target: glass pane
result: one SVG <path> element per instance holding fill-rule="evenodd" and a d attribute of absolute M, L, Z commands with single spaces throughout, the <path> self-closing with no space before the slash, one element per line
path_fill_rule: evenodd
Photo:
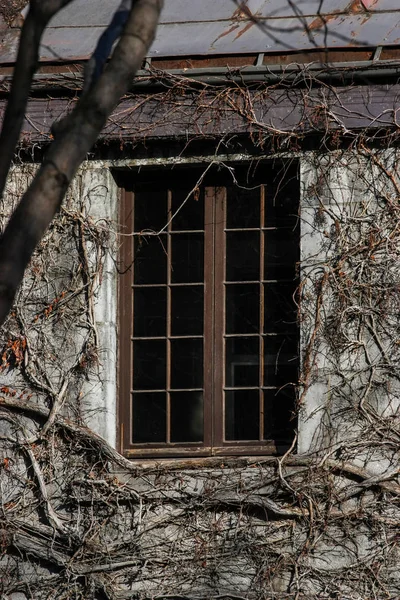
<path fill-rule="evenodd" d="M 171 287 L 171 335 L 203 335 L 203 309 L 204 299 L 203 286 L 195 286 L 191 287 Z"/>
<path fill-rule="evenodd" d="M 159 236 L 144 236 L 136 237 L 134 247 L 134 284 L 162 284 L 167 282 L 167 235 Z"/>
<path fill-rule="evenodd" d="M 241 390 L 239 391 L 231 391 L 225 392 L 225 440 L 259 440 L 259 390 Z"/>
<path fill-rule="evenodd" d="M 268 230 L 264 232 L 265 254 L 265 279 L 294 279 L 296 272 L 296 264 L 299 260 L 299 247 L 298 240 L 294 238 L 292 230 L 286 229 L 279 229 L 275 230 Z"/>
<path fill-rule="evenodd" d="M 246 189 L 235 187 L 227 187 L 227 229 L 242 228 L 251 228 L 260 226 L 260 186 L 253 189 Z"/>
<path fill-rule="evenodd" d="M 226 374 L 225 385 L 228 387 L 246 387 L 259 385 L 259 337 L 243 337 L 239 338 L 228 338 L 225 340 L 226 348 Z"/>
<path fill-rule="evenodd" d="M 171 442 L 203 442 L 203 392 L 172 392 L 170 396 L 171 406 Z"/>
<path fill-rule="evenodd" d="M 204 230 L 204 191 L 202 187 L 198 192 L 192 194 L 187 201 L 186 198 L 193 188 L 186 188 L 188 189 L 172 190 L 171 217 L 180 208 L 179 213 L 172 219 L 171 227 L 173 231 L 196 230 Z"/>
<path fill-rule="evenodd" d="M 298 378 L 298 363 L 299 363 L 297 338 L 295 336 L 291 337 L 279 335 L 277 336 L 266 336 L 264 339 L 264 386 L 275 386 L 279 387 L 288 383 L 296 383 Z"/>
<path fill-rule="evenodd" d="M 166 386 L 166 340 L 138 340 L 133 342 L 133 388 L 137 390 L 148 389 L 164 389 Z"/>
<path fill-rule="evenodd" d="M 275 332 L 293 332 L 297 327 L 297 308 L 293 298 L 297 287 L 295 283 L 287 283 L 280 282 L 276 283 L 268 283 L 264 285 L 264 333 Z"/>
<path fill-rule="evenodd" d="M 273 439 L 277 441 L 288 441 L 292 438 L 295 426 L 293 417 L 296 400 L 296 392 L 294 386 L 287 386 L 279 390 L 264 390 L 264 439 Z"/>
<path fill-rule="evenodd" d="M 249 333 L 258 332 L 259 328 L 259 314 L 260 310 L 259 305 L 260 300 L 259 295 L 259 284 L 244 284 L 240 285 L 226 285 L 226 333 L 230 334 L 235 333 Z"/>
<path fill-rule="evenodd" d="M 202 282 L 204 277 L 204 247 L 203 234 L 176 234 L 171 236 L 172 254 L 171 279 L 172 283 L 191 283 Z"/>
<path fill-rule="evenodd" d="M 166 303 L 167 299 L 166 288 L 134 288 L 134 326 L 133 335 L 136 337 L 149 337 L 166 336 Z"/>
<path fill-rule="evenodd" d="M 139 191 L 135 193 L 135 199 L 134 204 L 135 208 L 134 223 L 135 232 L 140 232 L 144 230 L 150 230 L 156 232 L 160 231 L 167 223 L 167 190 L 153 190 L 149 191 Z"/>
<path fill-rule="evenodd" d="M 190 388 L 203 388 L 203 339 L 179 339 L 177 340 L 171 340 L 171 388 L 175 389 Z"/>
<path fill-rule="evenodd" d="M 166 442 L 166 393 L 144 393 L 142 394 L 133 394 L 132 399 L 132 443 Z"/>
<path fill-rule="evenodd" d="M 274 187 L 266 186 L 265 211 L 265 227 L 272 227 L 282 225 L 295 226 L 298 221 L 299 191 L 299 184 L 296 175 L 293 180 L 281 185 L 279 191 Z"/>
<path fill-rule="evenodd" d="M 260 235 L 258 231 L 247 231 L 243 232 L 226 232 L 226 275 L 227 281 L 258 281 L 260 278 Z"/>

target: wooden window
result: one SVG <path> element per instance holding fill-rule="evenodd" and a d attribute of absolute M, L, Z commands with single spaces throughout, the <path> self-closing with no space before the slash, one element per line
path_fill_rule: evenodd
<path fill-rule="evenodd" d="M 122 207 L 124 233 L 121 252 L 122 272 L 120 290 L 120 375 L 119 379 L 121 448 L 127 456 L 192 456 L 271 453 L 286 447 L 291 440 L 294 424 L 292 419 L 298 375 L 298 331 L 296 297 L 299 242 L 298 210 L 299 194 L 297 171 L 295 166 L 275 168 L 260 163 L 255 176 L 242 169 L 235 169 L 235 178 L 215 172 L 187 199 L 200 174 L 195 171 L 174 171 L 170 180 L 155 173 L 131 186 L 125 182 Z"/>

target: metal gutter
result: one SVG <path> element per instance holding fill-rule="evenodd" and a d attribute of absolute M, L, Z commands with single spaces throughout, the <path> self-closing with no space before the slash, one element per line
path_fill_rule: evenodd
<path fill-rule="evenodd" d="M 333 63 L 325 65 L 320 63 L 298 64 L 288 65 L 284 67 L 277 65 L 246 66 L 242 68 L 220 67 L 172 69 L 167 71 L 168 75 L 185 78 L 196 82 L 215 85 L 226 85 L 230 83 L 246 83 L 257 82 L 274 83 L 299 81 L 301 77 L 307 78 L 307 74 L 321 81 L 325 81 L 334 79 L 344 83 L 349 82 L 353 83 L 366 78 L 387 78 L 400 77 L 400 61 L 380 61 L 372 60 L 349 63 Z M 142 70 L 137 72 L 133 87 L 151 86 L 163 84 L 168 86 L 168 78 L 163 75 L 164 71 L 154 71 Z M 159 81 L 154 81 L 154 77 L 159 77 Z"/>
<path fill-rule="evenodd" d="M 167 88 L 177 84 L 176 78 L 181 78 L 201 87 L 205 85 L 226 86 L 233 84 L 252 84 L 261 83 L 279 85 L 293 84 L 300 85 L 303 81 L 308 84 L 313 80 L 317 85 L 324 82 L 341 86 L 348 84 L 383 83 L 393 83 L 395 79 L 400 79 L 400 60 L 395 59 L 382 61 L 375 59 L 367 61 L 340 62 L 325 64 L 320 62 L 304 63 L 293 63 L 283 66 L 281 64 L 271 65 L 258 64 L 239 67 L 222 66 L 194 68 L 160 69 L 154 68 L 149 60 L 146 68 L 138 71 L 130 89 L 143 91 Z M 71 63 L 66 63 L 64 72 L 57 64 L 57 72 L 41 73 L 35 73 L 33 80 L 32 92 L 37 98 L 44 94 L 58 92 L 66 96 L 69 92 L 75 94 L 83 87 L 83 68 L 71 72 Z M 0 93 L 1 97 L 7 97 L 12 74 L 4 74 L 0 79 Z"/>
<path fill-rule="evenodd" d="M 303 81 L 308 83 L 313 79 L 316 84 L 325 82 L 337 85 L 371 83 L 372 79 L 381 84 L 383 80 L 393 83 L 393 79 L 400 78 L 400 60 L 394 60 L 382 61 L 376 60 L 368 61 L 346 62 L 325 64 L 317 63 L 295 63 L 288 65 L 259 65 L 239 67 L 228 67 L 184 68 L 163 70 L 150 67 L 139 71 L 132 83 L 131 89 L 144 91 L 159 88 L 167 88 L 177 83 L 175 78 L 181 78 L 200 86 L 205 85 L 227 86 L 233 84 L 249 84 L 254 83 L 279 84 L 299 84 Z M 69 89 L 74 93 L 80 90 L 83 84 L 83 72 L 73 72 L 66 70 L 65 72 L 49 73 L 38 73 L 34 75 L 32 92 L 36 94 L 60 91 L 65 94 Z M 11 81 L 11 74 L 2 76 L 1 84 L 3 84 L 2 95 L 7 94 L 7 89 Z"/>

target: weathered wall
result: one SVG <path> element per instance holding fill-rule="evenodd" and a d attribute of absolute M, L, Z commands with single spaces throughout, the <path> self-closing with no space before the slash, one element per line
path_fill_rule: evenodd
<path fill-rule="evenodd" d="M 115 446 L 116 440 L 116 346 L 118 212 L 118 188 L 110 170 L 99 163 L 85 163 L 74 180 L 60 215 L 39 247 L 16 301 L 17 317 L 29 320 L 29 345 L 23 349 L 28 368 L 30 359 L 38 361 L 34 368 L 33 376 L 42 371 L 43 394 L 51 388 L 56 395 L 61 392 L 65 383 L 73 389 L 77 379 L 73 373 L 77 363 L 88 368 L 78 392 L 81 416 L 85 423 Z M 35 171 L 35 166 L 23 165 L 13 167 L 4 204 L 3 221 Z M 16 385 L 15 357 L 11 357 L 11 368 L 5 364 L 1 374 L 1 385 Z M 76 303 L 71 309 L 67 309 L 79 296 L 85 307 L 79 309 Z M 42 344 L 53 349 L 39 359 Z M 62 309 L 56 316 L 55 309 L 61 304 Z M 62 391 L 63 396 L 69 394 L 69 389 Z M 87 362 L 82 354 L 88 352 Z M 79 318 L 74 319 L 75 310 Z M 5 355 L 3 363 L 8 363 Z M 35 392 L 40 390 L 40 383 Z"/>
<path fill-rule="evenodd" d="M 378 475 L 396 461 L 387 444 L 384 451 L 363 440 L 366 426 L 371 426 L 375 418 L 380 421 L 379 427 L 396 426 L 399 407 L 398 365 L 399 361 L 398 296 L 400 252 L 398 234 L 399 170 L 398 153 L 394 151 L 372 152 L 365 150 L 361 152 L 335 152 L 322 156 L 310 153 L 301 162 L 301 171 L 303 195 L 301 217 L 302 234 L 301 255 L 303 309 L 302 336 L 303 375 L 306 383 L 301 403 L 299 433 L 299 452 L 324 450 L 334 454 L 351 445 L 360 447 L 356 462 Z"/>
<path fill-rule="evenodd" d="M 116 426 L 117 412 L 116 408 L 117 380 L 117 283 L 118 273 L 116 264 L 119 239 L 118 210 L 119 190 L 110 170 L 99 163 L 86 163 L 82 169 L 79 184 L 80 188 L 75 191 L 82 200 L 87 213 L 96 225 L 106 228 L 110 243 L 110 251 L 105 253 L 99 277 L 99 286 L 93 302 L 93 314 L 97 330 L 99 350 L 99 370 L 95 384 L 90 377 L 83 389 L 83 401 L 86 408 L 86 424 L 102 436 L 114 447 L 116 446 Z M 91 255 L 90 244 L 88 250 L 89 258 Z"/>
<path fill-rule="evenodd" d="M 21 593 L 23 598 L 161 598 L 167 596 L 193 598 L 348 598 L 360 600 L 400 596 L 398 534 L 400 485 L 398 479 L 399 417 L 398 413 L 400 248 L 400 187 L 397 152 L 371 152 L 360 146 L 357 151 L 312 152 L 301 155 L 301 298 L 302 362 L 297 453 L 278 458 L 231 459 L 129 463 L 84 425 L 89 424 L 113 445 L 115 441 L 116 314 L 117 188 L 106 164 L 94 162 L 83 166 L 60 215 L 39 247 L 19 294 L 14 311 L 3 330 L 0 413 L 1 459 L 0 569 L 3 573 L 0 592 L 5 599 Z M 32 168 L 24 166 L 13 169 L 8 199 L 11 204 L 17 199 Z"/>

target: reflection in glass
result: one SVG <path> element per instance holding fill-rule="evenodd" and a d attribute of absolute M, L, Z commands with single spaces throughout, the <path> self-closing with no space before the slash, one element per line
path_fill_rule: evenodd
<path fill-rule="evenodd" d="M 203 392 L 184 392 L 171 392 L 170 396 L 171 408 L 171 442 L 203 442 Z"/>
<path fill-rule="evenodd" d="M 299 187 L 296 175 L 292 180 L 288 180 L 280 185 L 279 188 L 267 186 L 265 198 L 265 227 L 272 227 L 282 225 L 293 227 L 297 224 L 298 219 Z"/>
<path fill-rule="evenodd" d="M 166 340 L 135 340 L 133 343 L 133 388 L 137 390 L 162 389 L 166 387 Z"/>
<path fill-rule="evenodd" d="M 132 395 L 132 443 L 166 442 L 166 393 L 141 393 Z"/>
<path fill-rule="evenodd" d="M 135 195 L 134 205 L 135 209 L 134 218 L 134 228 L 136 232 L 140 232 L 143 230 L 150 230 L 156 232 L 160 231 L 167 223 L 167 190 L 153 190 L 150 191 L 136 192 Z"/>
<path fill-rule="evenodd" d="M 228 387 L 250 387 L 259 385 L 259 337 L 241 337 L 239 338 L 226 338 L 225 343 L 226 353 L 225 357 L 226 371 L 225 385 Z"/>
<path fill-rule="evenodd" d="M 293 417 L 296 399 L 296 394 L 294 386 L 288 385 L 279 390 L 264 390 L 264 439 L 274 439 L 277 441 L 287 441 L 292 438 L 294 429 L 294 421 Z"/>
<path fill-rule="evenodd" d="M 277 332 L 293 332 L 297 327 L 297 308 L 293 297 L 297 287 L 295 282 L 280 282 L 276 283 L 268 283 L 264 285 L 264 333 Z"/>
<path fill-rule="evenodd" d="M 204 277 L 204 234 L 173 234 L 171 237 L 172 252 L 171 279 L 172 283 L 191 283 L 202 282 Z"/>
<path fill-rule="evenodd" d="M 175 339 L 170 341 L 171 347 L 171 389 L 196 388 L 203 388 L 203 339 Z"/>
<path fill-rule="evenodd" d="M 134 284 L 162 284 L 167 282 L 167 238 L 165 234 L 158 236 L 139 236 L 135 237 L 134 250 Z"/>
<path fill-rule="evenodd" d="M 256 228 L 260 226 L 260 188 L 254 189 L 244 189 L 236 186 L 227 187 L 227 228 L 230 229 L 238 228 L 242 229 L 247 228 Z"/>
<path fill-rule="evenodd" d="M 259 390 L 239 390 L 237 391 L 229 391 L 225 392 L 225 440 L 259 440 Z"/>
<path fill-rule="evenodd" d="M 204 188 L 201 188 L 198 193 L 194 193 L 186 200 L 187 196 L 191 192 L 193 188 L 189 188 L 185 189 L 172 190 L 171 215 L 175 215 L 172 220 L 171 227 L 173 231 L 198 230 L 204 229 Z M 178 209 L 180 209 L 176 216 L 175 214 Z"/>
<path fill-rule="evenodd" d="M 134 324 L 133 335 L 136 337 L 154 337 L 166 335 L 166 298 L 167 300 L 166 288 L 158 288 L 151 287 L 147 288 L 134 288 Z"/>
<path fill-rule="evenodd" d="M 280 386 L 289 382 L 296 383 L 298 378 L 298 349 L 297 338 L 294 336 L 288 336 L 279 335 L 275 336 L 266 336 L 264 339 L 264 386 Z"/>
<path fill-rule="evenodd" d="M 293 236 L 293 231 L 286 229 L 278 229 L 274 230 L 268 230 L 264 232 L 265 255 L 265 279 L 294 279 L 296 272 L 296 264 L 299 260 L 299 246 L 297 241 Z"/>
<path fill-rule="evenodd" d="M 189 287 L 171 287 L 171 333 L 173 336 L 182 335 L 203 335 L 203 295 L 203 286 L 193 286 Z"/>
<path fill-rule="evenodd" d="M 235 333 L 249 333 L 258 332 L 259 328 L 259 310 L 260 297 L 258 284 L 246 284 L 234 285 L 230 284 L 226 286 L 226 333 L 230 334 Z"/>
<path fill-rule="evenodd" d="M 240 231 L 236 232 L 226 232 L 226 277 L 228 281 L 249 281 L 253 280 L 258 281 L 260 278 L 260 235 L 259 231 Z"/>

